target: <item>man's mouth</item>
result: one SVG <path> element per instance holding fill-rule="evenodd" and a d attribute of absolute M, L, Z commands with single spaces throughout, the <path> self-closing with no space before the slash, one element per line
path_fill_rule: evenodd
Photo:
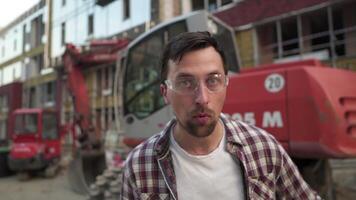
<path fill-rule="evenodd" d="M 206 113 L 197 113 L 199 114 L 195 114 L 194 116 L 195 118 L 198 117 L 196 118 L 207 117 L 211 117 L 210 114 Z"/>
<path fill-rule="evenodd" d="M 207 124 L 211 117 L 211 115 L 207 113 L 199 113 L 194 115 L 193 114 L 193 118 L 198 124 L 203 125 Z"/>

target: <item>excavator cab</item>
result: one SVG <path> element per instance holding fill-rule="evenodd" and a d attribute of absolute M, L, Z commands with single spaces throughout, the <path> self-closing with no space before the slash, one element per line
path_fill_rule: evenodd
<path fill-rule="evenodd" d="M 57 112 L 52 110 L 34 109 L 16 109 L 13 114 L 14 123 L 12 132 L 11 133 L 12 142 L 8 162 L 10 169 L 17 172 L 23 172 L 40 171 L 58 163 L 61 155 L 61 144 L 60 140 L 61 136 L 57 117 Z"/>
<path fill-rule="evenodd" d="M 160 131 L 169 119 L 173 118 L 173 113 L 168 105 L 167 107 L 160 93 L 160 59 L 161 53 L 170 39 L 179 34 L 184 32 L 209 31 L 219 42 L 224 50 L 227 64 L 230 72 L 235 73 L 239 71 L 239 62 L 235 38 L 231 29 L 206 11 L 198 11 L 190 14 L 176 18 L 168 22 L 162 24 L 145 33 L 137 39 L 131 42 L 125 53 L 124 63 L 120 70 L 116 70 L 119 84 L 122 88 L 119 92 L 118 96 L 122 98 L 118 101 L 124 103 L 120 110 L 121 118 L 118 127 L 122 127 L 124 131 L 124 143 L 130 147 L 134 147 L 145 139 Z"/>

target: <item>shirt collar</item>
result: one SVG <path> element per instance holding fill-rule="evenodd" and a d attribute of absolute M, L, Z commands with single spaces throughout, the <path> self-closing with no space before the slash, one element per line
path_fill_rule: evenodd
<path fill-rule="evenodd" d="M 230 120 L 225 114 L 221 113 L 220 115 L 220 119 L 221 119 L 224 125 L 226 133 L 226 138 L 227 142 L 229 142 L 243 146 L 247 144 L 241 139 L 241 136 L 244 131 L 242 126 L 239 126 L 237 122 L 235 121 Z M 154 146 L 154 149 L 159 158 L 164 157 L 167 153 L 169 150 L 170 140 L 170 136 L 171 130 L 177 122 L 175 118 L 174 118 L 167 123 L 164 129 L 160 132 L 159 137 Z"/>
<path fill-rule="evenodd" d="M 222 120 L 225 127 L 226 134 L 226 138 L 227 142 L 229 142 L 243 146 L 247 144 L 241 139 L 241 135 L 242 136 L 244 131 L 241 126 L 239 126 L 238 122 L 231 120 L 230 120 L 228 116 L 222 113 L 220 115 L 220 119 Z"/>
<path fill-rule="evenodd" d="M 176 119 L 174 118 L 167 123 L 164 129 L 160 132 L 158 140 L 155 142 L 154 146 L 154 150 L 158 156 L 160 158 L 165 156 L 169 150 L 170 140 L 169 140 L 172 127 L 176 124 Z"/>

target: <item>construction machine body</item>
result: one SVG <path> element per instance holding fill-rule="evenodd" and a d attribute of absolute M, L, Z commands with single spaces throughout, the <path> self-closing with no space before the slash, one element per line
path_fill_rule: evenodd
<path fill-rule="evenodd" d="M 14 111 L 13 114 L 13 132 L 11 133 L 12 143 L 8 162 L 11 169 L 18 172 L 29 171 L 42 170 L 54 164 L 58 164 L 61 153 L 61 137 L 64 133 L 60 132 L 61 128 L 58 122 L 58 116 L 57 111 L 34 108 L 33 109 L 22 108 Z"/>

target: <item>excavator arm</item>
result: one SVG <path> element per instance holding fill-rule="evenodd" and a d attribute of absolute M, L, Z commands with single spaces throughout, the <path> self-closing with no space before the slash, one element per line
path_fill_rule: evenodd
<path fill-rule="evenodd" d="M 94 66 L 115 63 L 119 57 L 118 52 L 127 46 L 129 41 L 125 39 L 118 40 L 100 40 L 92 41 L 88 46 L 78 47 L 72 44 L 67 44 L 66 49 L 62 57 L 64 66 L 64 71 L 67 76 L 66 82 L 67 88 L 72 97 L 75 113 L 72 127 L 73 143 L 73 158 L 69 166 L 69 181 L 73 189 L 77 192 L 85 194 L 89 192 L 89 185 L 94 182 L 97 175 L 101 174 L 106 167 L 104 145 L 102 144 L 103 138 L 103 133 L 92 122 L 90 102 L 88 91 L 83 72 L 87 69 Z"/>

